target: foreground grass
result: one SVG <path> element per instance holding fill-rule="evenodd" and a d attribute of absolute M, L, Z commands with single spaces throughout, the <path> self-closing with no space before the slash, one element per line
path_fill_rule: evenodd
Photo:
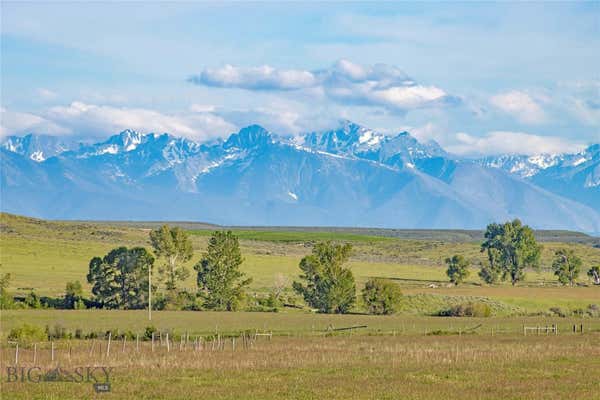
<path fill-rule="evenodd" d="M 443 337 L 409 335 L 392 337 L 367 336 L 276 338 L 269 342 L 260 339 L 252 349 L 226 347 L 223 351 L 195 350 L 165 352 L 164 348 L 151 352 L 146 342 L 139 353 L 130 348 L 124 352 L 117 348 L 109 357 L 103 356 L 100 350 L 89 356 L 89 344 L 75 344 L 70 362 L 64 355 L 60 362 L 63 368 L 85 365 L 110 366 L 114 368 L 110 378 L 111 393 L 95 394 L 90 383 L 58 382 L 5 382 L 1 389 L 3 397 L 14 399 L 75 399 L 98 398 L 184 399 L 198 397 L 209 399 L 349 399 L 433 399 L 599 399 L 597 377 L 591 372 L 600 369 L 600 347 L 596 344 L 600 337 L 597 333 L 570 337 L 566 342 L 563 337 L 482 336 L 474 335 Z M 2 381 L 6 380 L 4 373 L 14 349 L 3 349 Z M 27 365 L 31 355 L 24 351 L 21 365 Z M 46 356 L 37 363 L 45 368 L 50 366 Z"/>

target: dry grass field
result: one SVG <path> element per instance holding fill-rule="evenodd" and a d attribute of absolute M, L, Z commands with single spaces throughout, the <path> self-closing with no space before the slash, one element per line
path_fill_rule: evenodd
<path fill-rule="evenodd" d="M 238 343 L 234 351 L 231 341 L 226 341 L 223 350 L 211 350 L 210 342 L 201 347 L 190 346 L 182 351 L 174 345 L 168 353 L 165 347 L 156 346 L 153 353 L 149 342 L 142 343 L 137 351 L 134 343 L 127 343 L 124 352 L 120 342 L 113 342 L 112 352 L 106 356 L 106 343 L 97 343 L 91 355 L 89 341 L 73 342 L 70 358 L 66 343 L 58 343 L 54 363 L 50 362 L 50 349 L 39 349 L 37 363 L 44 372 L 59 365 L 64 372 L 63 378 L 78 366 L 111 367 L 109 378 L 111 393 L 96 394 L 90 382 L 7 382 L 4 376 L 2 390 L 4 399 L 85 399 L 89 398 L 122 399 L 128 398 L 151 399 L 180 399 L 199 398 L 222 399 L 398 399 L 571 399 L 600 399 L 599 381 L 596 373 L 600 368 L 600 333 L 582 335 L 558 336 L 491 336 L 469 335 L 440 337 L 421 335 L 388 336 L 274 337 L 271 341 L 259 337 L 251 348 L 245 348 Z M 14 363 L 14 348 L 3 348 L 2 370 Z M 21 350 L 20 364 L 25 370 L 32 365 L 33 350 Z M 104 380 L 102 373 L 96 373 L 100 381 Z"/>

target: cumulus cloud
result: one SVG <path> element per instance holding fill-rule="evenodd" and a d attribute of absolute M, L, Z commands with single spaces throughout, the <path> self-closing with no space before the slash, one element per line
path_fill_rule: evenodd
<path fill-rule="evenodd" d="M 575 152 L 580 150 L 585 147 L 584 144 L 570 142 L 562 138 L 553 136 L 543 136 L 521 132 L 499 131 L 493 131 L 483 136 L 479 137 L 462 132 L 455 135 L 453 143 L 447 145 L 447 150 L 452 153 L 460 155 L 491 155 L 508 153 L 513 154 L 530 155 L 544 153 L 554 153 Z"/>
<path fill-rule="evenodd" d="M 22 134 L 30 132 L 63 135 L 73 134 L 100 137 L 111 135 L 125 129 L 133 129 L 143 133 L 154 132 L 158 133 L 167 132 L 171 134 L 197 140 L 203 140 L 226 135 L 235 130 L 236 126 L 226 121 L 221 117 L 209 112 L 192 111 L 187 113 L 167 114 L 153 110 L 141 108 L 132 108 L 97 105 L 80 102 L 74 102 L 65 106 L 54 106 L 38 114 L 12 112 L 6 110 L 2 110 L 2 135 L 17 134 Z"/>
<path fill-rule="evenodd" d="M 286 70 L 276 69 L 267 65 L 256 67 L 247 68 L 237 67 L 230 65 L 226 65 L 220 68 L 208 68 L 202 71 L 200 75 L 190 77 L 192 83 L 215 87 L 234 88 L 241 88 L 251 90 L 292 90 L 310 87 L 314 86 L 317 81 L 316 76 L 309 71 L 299 70 Z"/>
<path fill-rule="evenodd" d="M 397 67 L 385 64 L 378 64 L 367 66 L 358 64 L 343 59 L 326 69 L 310 71 L 306 70 L 288 70 L 278 69 L 268 66 L 245 68 L 226 65 L 220 68 L 206 69 L 199 74 L 190 78 L 190 82 L 203 86 L 234 88 L 259 91 L 286 91 L 303 90 L 322 94 L 326 97 L 340 103 L 382 107 L 402 113 L 413 109 L 444 106 L 458 103 L 459 99 L 448 94 L 438 87 L 418 84 Z"/>
<path fill-rule="evenodd" d="M 513 90 L 508 92 L 499 94 L 491 97 L 490 102 L 494 107 L 505 113 L 512 115 L 519 121 L 526 124 L 538 124 L 546 122 L 547 118 L 546 114 L 537 100 L 530 95 L 522 91 Z"/>

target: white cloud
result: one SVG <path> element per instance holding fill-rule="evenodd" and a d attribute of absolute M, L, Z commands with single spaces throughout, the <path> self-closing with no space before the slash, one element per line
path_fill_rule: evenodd
<path fill-rule="evenodd" d="M 508 92 L 496 95 L 491 97 L 490 102 L 493 106 L 502 111 L 513 116 L 519 121 L 526 124 L 538 124 L 546 122 L 547 118 L 546 114 L 538 102 L 530 95 L 522 91 L 513 90 Z"/>
<path fill-rule="evenodd" d="M 241 88 L 251 90 L 292 90 L 310 87 L 316 85 L 316 78 L 314 74 L 308 71 L 300 70 L 280 70 L 267 65 L 249 68 L 237 67 L 228 64 L 220 68 L 206 69 L 199 75 L 189 78 L 193 83 L 217 87 L 222 87 Z"/>
<path fill-rule="evenodd" d="M 0 137 L 16 134 L 21 135 L 31 133 L 48 134 L 59 135 L 68 134 L 69 130 L 45 118 L 31 113 L 17 112 L 1 108 L 0 111 Z"/>
<path fill-rule="evenodd" d="M 81 102 L 74 102 L 66 106 L 54 106 L 39 114 L 11 112 L 6 110 L 2 110 L 2 135 L 21 134 L 30 132 L 63 135 L 73 134 L 98 137 L 111 135 L 126 129 L 133 129 L 143 133 L 155 132 L 160 133 L 166 132 L 175 135 L 197 140 L 204 140 L 227 135 L 236 130 L 236 126 L 226 121 L 218 115 L 208 112 L 195 112 L 175 114 L 165 114 L 151 109 L 118 107 L 89 104 Z"/>
<path fill-rule="evenodd" d="M 225 119 L 240 127 L 247 126 L 253 124 L 258 124 L 273 132 L 283 135 L 294 135 L 311 131 L 329 129 L 338 123 L 338 120 L 331 115 L 338 115 L 337 111 L 330 113 L 328 109 L 319 109 L 318 111 L 308 110 L 300 104 L 290 104 L 283 102 L 279 102 L 260 107 L 240 109 L 217 110 L 216 113 Z"/>
<path fill-rule="evenodd" d="M 580 150 L 586 146 L 583 144 L 570 142 L 562 138 L 553 136 L 542 136 L 520 132 L 498 131 L 494 131 L 480 137 L 473 136 L 463 132 L 458 133 L 455 135 L 453 143 L 447 145 L 446 148 L 449 152 L 460 155 L 491 155 L 508 153 L 513 154 L 530 155 L 544 153 L 554 153 L 575 152 Z"/>
<path fill-rule="evenodd" d="M 437 87 L 417 84 L 402 71 L 393 65 L 379 64 L 365 66 L 342 59 L 329 68 L 315 71 L 299 70 L 282 70 L 267 66 L 248 68 L 235 67 L 230 65 L 214 69 L 206 69 L 199 75 L 189 78 L 192 83 L 205 86 L 235 88 L 259 91 L 283 91 L 302 90 L 313 96 L 323 95 L 342 104 L 351 104 L 383 107 L 402 113 L 412 109 L 434 107 L 458 103 L 458 99 L 449 95 L 443 90 Z"/>

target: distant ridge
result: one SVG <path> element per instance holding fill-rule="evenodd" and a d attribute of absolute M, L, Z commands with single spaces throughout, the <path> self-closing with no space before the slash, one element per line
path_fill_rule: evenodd
<path fill-rule="evenodd" d="M 448 154 L 435 142 L 421 143 L 407 132 L 386 135 L 348 121 L 342 121 L 336 129 L 308 133 L 297 138 L 281 137 L 257 125 L 246 127 L 224 140 L 200 143 L 166 134 L 140 134 L 129 129 L 102 142 L 91 144 L 33 135 L 7 138 L 1 145 L 1 209 L 8 212 L 55 219 L 158 220 L 200 220 L 223 225 L 271 225 L 412 228 L 480 229 L 492 221 L 502 221 L 517 217 L 536 228 L 600 232 L 600 145 L 594 145 L 577 154 L 534 156 L 500 156 L 474 160 L 464 159 Z"/>

